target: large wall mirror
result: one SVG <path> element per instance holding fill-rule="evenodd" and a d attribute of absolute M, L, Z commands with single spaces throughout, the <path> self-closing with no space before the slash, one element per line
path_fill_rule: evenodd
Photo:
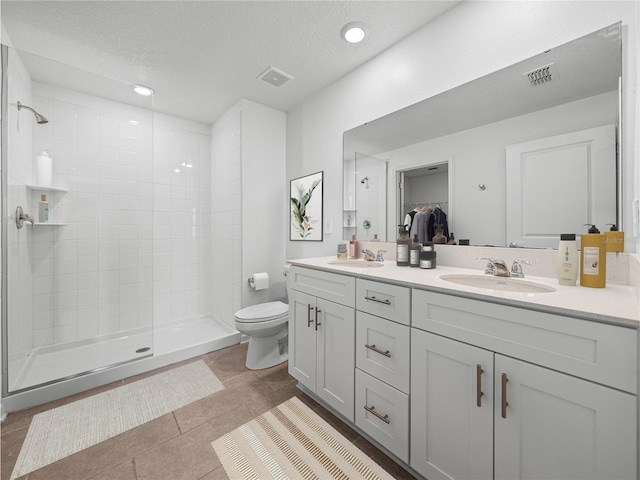
<path fill-rule="evenodd" d="M 344 239 L 356 234 L 359 239 L 370 240 L 376 234 L 380 240 L 393 241 L 409 210 L 441 207 L 447 216 L 449 230 L 457 239 L 468 239 L 471 245 L 513 246 L 539 248 L 557 247 L 560 233 L 583 233 L 585 223 L 596 224 L 603 231 L 607 224 L 621 224 L 621 177 L 619 144 L 622 67 L 622 25 L 617 23 L 508 67 L 355 128 L 344 133 Z"/>

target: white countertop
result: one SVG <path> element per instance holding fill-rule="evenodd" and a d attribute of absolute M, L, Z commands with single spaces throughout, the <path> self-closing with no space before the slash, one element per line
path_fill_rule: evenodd
<path fill-rule="evenodd" d="M 394 261 L 385 261 L 383 267 L 375 268 L 366 267 L 363 259 L 363 267 L 345 266 L 327 263 L 336 261 L 336 256 L 288 260 L 292 265 L 351 275 L 360 278 L 384 281 L 437 292 L 523 308 L 634 328 L 640 328 L 640 293 L 637 287 L 612 284 L 604 288 L 592 288 L 577 286 L 561 286 L 555 278 L 527 276 L 522 281 L 533 282 L 554 288 L 554 292 L 536 293 L 527 293 L 504 291 L 460 285 L 441 279 L 441 275 L 461 274 L 482 275 L 484 270 L 441 266 L 434 269 L 426 269 L 407 267 L 398 267 Z"/>

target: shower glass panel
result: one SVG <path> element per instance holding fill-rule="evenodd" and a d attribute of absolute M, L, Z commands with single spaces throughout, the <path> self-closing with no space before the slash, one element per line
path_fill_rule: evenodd
<path fill-rule="evenodd" d="M 378 240 L 386 241 L 386 235 L 387 187 L 387 160 L 355 152 L 355 162 L 354 179 L 352 188 L 355 194 L 356 209 L 354 213 L 355 227 L 352 233 L 357 235 L 357 239 L 363 241 L 372 241 L 377 234 Z"/>
<path fill-rule="evenodd" d="M 153 96 L 143 97 L 133 92 L 133 85 L 82 71 L 70 66 L 3 46 L 3 90 L 2 199 L 3 219 L 3 252 L 2 345 L 3 396 L 153 355 Z M 38 165 L 37 158 L 43 151 L 52 159 L 52 176 L 49 184 Z M 19 229 L 14 219 L 17 206 L 34 218 Z M 48 204 L 48 220 L 39 215 L 42 201 Z M 35 112 L 47 118 L 49 123 L 36 122 Z M 18 102 L 31 108 L 17 109 Z"/>

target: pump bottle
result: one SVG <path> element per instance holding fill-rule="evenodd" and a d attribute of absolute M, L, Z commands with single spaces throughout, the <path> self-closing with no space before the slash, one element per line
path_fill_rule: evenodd
<path fill-rule="evenodd" d="M 575 238 L 575 234 L 561 234 L 558 250 L 557 267 L 557 271 L 558 281 L 560 285 L 575 286 L 578 272 L 578 253 Z"/>
<path fill-rule="evenodd" d="M 397 266 L 409 266 L 409 251 L 411 242 L 407 231 L 405 225 L 398 225 L 399 236 L 397 240 L 396 249 L 396 262 Z"/>
<path fill-rule="evenodd" d="M 585 224 L 590 226 L 588 234 L 582 234 L 581 237 L 580 263 L 581 267 L 580 278 L 580 285 L 595 288 L 604 288 L 606 285 L 606 250 L 605 235 L 600 233 L 595 225 Z"/>

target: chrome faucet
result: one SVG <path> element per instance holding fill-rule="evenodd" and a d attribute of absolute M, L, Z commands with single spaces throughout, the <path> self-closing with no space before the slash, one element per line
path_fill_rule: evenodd
<path fill-rule="evenodd" d="M 378 250 L 378 251 L 375 257 L 375 261 L 382 262 L 384 262 L 384 258 L 383 254 L 388 252 L 384 250 Z"/>
<path fill-rule="evenodd" d="M 510 273 L 508 268 L 504 260 L 500 259 L 495 259 L 488 257 L 480 257 L 476 260 L 486 260 L 487 262 L 484 273 L 488 275 L 498 276 L 505 277 L 509 277 Z"/>
<path fill-rule="evenodd" d="M 364 260 L 367 261 L 371 261 L 384 262 L 384 259 L 383 254 L 388 252 L 384 250 L 378 250 L 377 254 L 375 254 L 371 251 L 367 249 L 363 249 L 362 252 L 364 255 Z"/>
<path fill-rule="evenodd" d="M 362 252 L 364 255 L 364 260 L 367 261 L 374 261 L 375 259 L 375 254 L 371 251 L 367 249 L 363 249 Z"/>
<path fill-rule="evenodd" d="M 528 261 L 519 259 L 514 259 L 511 268 L 511 276 L 517 278 L 524 278 L 524 274 L 522 268 L 522 264 L 531 265 L 535 265 L 535 262 Z"/>

